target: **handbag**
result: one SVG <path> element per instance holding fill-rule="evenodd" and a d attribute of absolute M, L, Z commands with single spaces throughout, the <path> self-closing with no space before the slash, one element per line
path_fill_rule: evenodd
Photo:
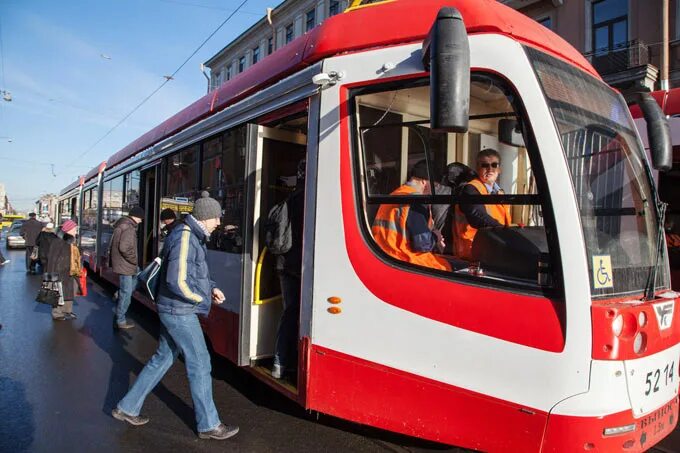
<path fill-rule="evenodd" d="M 37 302 L 46 304 L 55 307 L 64 304 L 62 287 L 57 274 L 46 273 L 43 277 L 43 281 L 36 297 Z"/>
<path fill-rule="evenodd" d="M 82 267 L 80 273 L 79 277 L 75 280 L 77 280 L 78 287 L 78 291 L 76 295 L 81 296 L 87 296 L 87 269 L 84 267 Z"/>
<path fill-rule="evenodd" d="M 147 295 L 154 301 L 158 292 L 160 280 L 159 276 L 162 263 L 162 257 L 157 257 L 142 270 L 137 276 L 138 287 Z"/>

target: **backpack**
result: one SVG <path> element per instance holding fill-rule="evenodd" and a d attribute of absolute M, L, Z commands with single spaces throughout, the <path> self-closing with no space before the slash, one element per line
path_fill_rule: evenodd
<path fill-rule="evenodd" d="M 270 253 L 277 255 L 281 255 L 286 253 L 292 248 L 292 229 L 288 211 L 288 206 L 287 199 L 275 205 L 269 212 L 264 227 L 264 242 Z"/>

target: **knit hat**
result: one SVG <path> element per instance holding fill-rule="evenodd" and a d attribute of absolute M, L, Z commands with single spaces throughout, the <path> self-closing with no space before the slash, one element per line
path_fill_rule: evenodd
<path fill-rule="evenodd" d="M 170 208 L 166 208 L 161 211 L 160 215 L 160 219 L 161 221 L 170 220 L 174 220 L 176 219 L 176 215 L 174 211 Z"/>
<path fill-rule="evenodd" d="M 29 217 L 31 218 L 35 218 L 36 216 L 37 215 L 33 212 L 31 212 L 30 214 L 29 212 Z"/>
<path fill-rule="evenodd" d="M 61 228 L 63 232 L 67 232 L 77 228 L 77 224 L 72 220 L 69 219 L 69 220 L 64 221 L 64 222 L 61 227 Z"/>
<path fill-rule="evenodd" d="M 210 197 L 209 193 L 206 190 L 201 193 L 201 198 L 195 201 L 192 214 L 193 217 L 198 220 L 206 220 L 210 219 L 221 218 L 222 214 L 222 209 L 220 203 L 216 200 Z"/>
<path fill-rule="evenodd" d="M 48 222 L 45 227 L 45 228 L 50 229 L 50 230 L 54 228 L 54 223 L 50 222 Z"/>
<path fill-rule="evenodd" d="M 140 207 L 136 206 L 131 209 L 130 210 L 128 214 L 129 217 L 135 217 L 143 220 L 145 216 L 144 210 Z"/>
<path fill-rule="evenodd" d="M 430 179 L 428 171 L 427 164 L 426 160 L 420 160 L 412 167 L 410 173 L 410 177 L 414 177 L 426 180 Z"/>

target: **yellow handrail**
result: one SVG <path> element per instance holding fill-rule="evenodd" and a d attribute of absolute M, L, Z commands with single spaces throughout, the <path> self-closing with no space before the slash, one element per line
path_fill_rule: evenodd
<path fill-rule="evenodd" d="M 260 299 L 260 285 L 262 266 L 265 257 L 267 253 L 267 247 L 264 247 L 258 258 L 255 274 L 254 291 L 254 305 L 261 305 L 277 301 L 282 298 L 281 294 L 265 299 Z"/>

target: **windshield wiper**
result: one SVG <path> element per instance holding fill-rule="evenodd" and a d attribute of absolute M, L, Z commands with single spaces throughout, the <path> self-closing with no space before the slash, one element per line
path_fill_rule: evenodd
<path fill-rule="evenodd" d="M 655 296 L 657 270 L 665 242 L 663 240 L 665 232 L 664 228 L 667 203 L 659 201 L 658 203 L 659 223 L 657 234 L 657 242 L 653 265 L 650 269 L 647 281 L 644 298 L 642 299 L 645 301 L 653 300 Z"/>

